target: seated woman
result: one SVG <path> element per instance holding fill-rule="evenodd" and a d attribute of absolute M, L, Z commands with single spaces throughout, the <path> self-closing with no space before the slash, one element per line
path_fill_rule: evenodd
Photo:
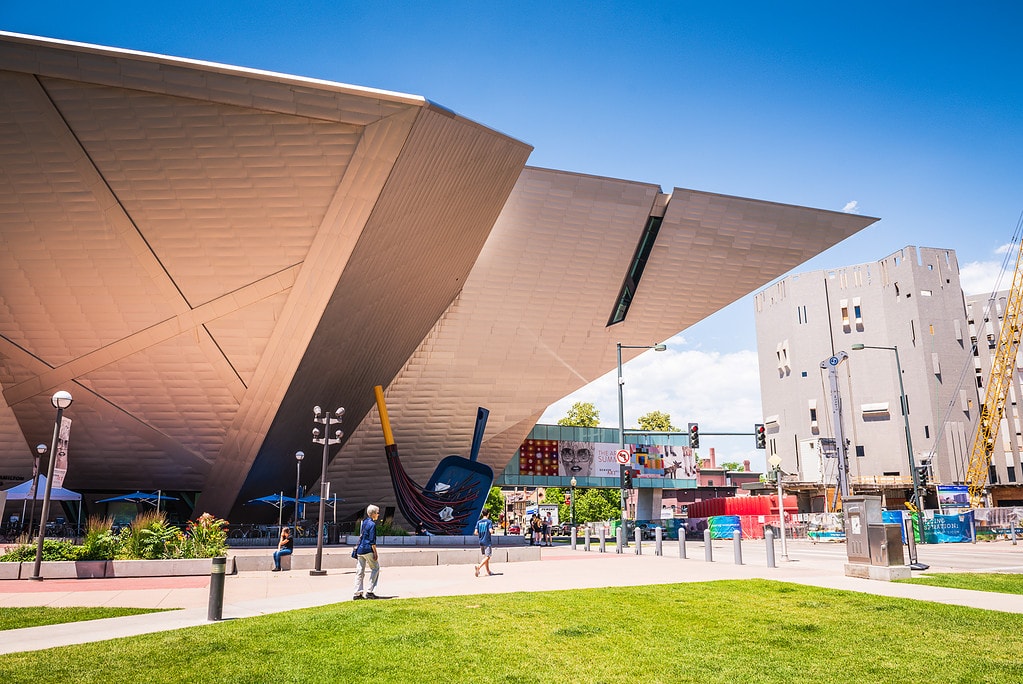
<path fill-rule="evenodd" d="M 291 555 L 293 551 L 293 540 L 290 532 L 290 528 L 286 527 L 282 527 L 280 540 L 278 545 L 278 549 L 273 553 L 273 557 L 275 566 L 272 571 L 281 571 L 281 557 Z"/>

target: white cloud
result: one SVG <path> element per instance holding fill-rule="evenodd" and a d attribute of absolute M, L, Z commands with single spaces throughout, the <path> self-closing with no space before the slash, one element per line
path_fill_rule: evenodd
<path fill-rule="evenodd" d="M 666 352 L 647 352 L 623 366 L 623 403 L 626 428 L 635 428 L 641 415 L 657 410 L 670 414 L 674 425 L 684 432 L 689 422 L 700 423 L 702 455 L 706 456 L 707 447 L 714 447 L 718 462 L 751 460 L 754 470 L 763 469 L 764 453 L 754 448 L 753 425 L 762 421 L 758 363 L 755 351 L 741 351 L 727 354 L 695 350 L 678 350 L 685 340 L 677 336 L 670 341 Z M 574 402 L 591 402 L 599 410 L 601 426 L 618 428 L 617 369 L 549 407 L 541 419 L 541 423 L 552 424 L 563 417 Z M 712 435 L 726 432 L 749 433 L 736 436 Z"/>
<path fill-rule="evenodd" d="M 859 213 L 858 200 L 853 200 L 848 202 L 847 202 L 842 211 L 845 213 L 855 214 Z"/>
<path fill-rule="evenodd" d="M 973 261 L 960 266 L 960 279 L 963 292 L 967 295 L 989 294 L 999 291 L 1008 290 L 1012 284 L 1013 270 L 1014 266 L 1011 260 L 1017 249 L 1017 245 L 1009 243 L 1000 246 L 994 250 L 994 254 L 1003 255 L 1002 260 Z"/>

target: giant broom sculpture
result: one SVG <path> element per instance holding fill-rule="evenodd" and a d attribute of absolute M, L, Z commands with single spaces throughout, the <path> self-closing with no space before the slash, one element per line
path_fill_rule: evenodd
<path fill-rule="evenodd" d="M 455 454 L 442 459 L 425 487 L 419 485 L 406 472 L 400 460 L 390 424 L 382 387 L 377 385 L 374 390 L 385 441 L 385 454 L 398 506 L 405 518 L 416 527 L 422 526 L 429 533 L 437 535 L 465 535 L 472 534 L 493 483 L 494 476 L 491 467 L 477 461 L 489 412 L 483 407 L 478 407 L 469 460 Z"/>

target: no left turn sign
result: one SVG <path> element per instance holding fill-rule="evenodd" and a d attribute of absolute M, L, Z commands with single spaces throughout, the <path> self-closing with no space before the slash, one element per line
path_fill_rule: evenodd
<path fill-rule="evenodd" d="M 626 465 L 630 462 L 631 456 L 630 451 L 623 449 L 621 449 L 616 452 L 616 459 L 618 463 L 622 465 Z"/>

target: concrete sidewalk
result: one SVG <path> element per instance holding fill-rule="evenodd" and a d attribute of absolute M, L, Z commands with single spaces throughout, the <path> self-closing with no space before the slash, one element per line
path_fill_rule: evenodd
<path fill-rule="evenodd" d="M 713 562 L 706 562 L 703 543 L 688 543 L 686 560 L 679 557 L 678 542 L 664 542 L 664 556 L 654 556 L 653 542 L 645 542 L 642 556 L 629 549 L 623 554 L 573 550 L 566 545 L 542 549 L 540 561 L 494 564 L 495 576 L 475 578 L 471 565 L 387 566 L 387 556 L 401 551 L 388 550 L 383 555 L 379 595 L 400 598 L 536 591 L 760 578 L 1023 614 L 1023 596 L 959 590 L 854 578 L 845 576 L 846 550 L 844 544 L 814 545 L 804 542 L 789 542 L 787 562 L 776 545 L 778 568 L 767 567 L 764 541 L 746 541 L 742 548 L 743 565 L 736 564 L 732 541 L 713 542 Z M 0 606 L 99 606 L 179 608 L 163 613 L 89 621 L 87 630 L 77 623 L 4 631 L 0 640 L 0 653 L 20 652 L 208 624 L 209 577 L 169 577 L 82 580 L 0 581 Z M 226 578 L 223 618 L 227 620 L 317 606 L 351 600 L 355 569 L 330 570 L 326 576 L 313 577 L 305 570 L 274 573 L 266 571 L 244 572 Z M 974 545 L 965 544 L 921 547 L 920 560 L 932 565 L 931 571 L 978 571 L 1023 572 L 1023 548 L 997 542 Z"/>

